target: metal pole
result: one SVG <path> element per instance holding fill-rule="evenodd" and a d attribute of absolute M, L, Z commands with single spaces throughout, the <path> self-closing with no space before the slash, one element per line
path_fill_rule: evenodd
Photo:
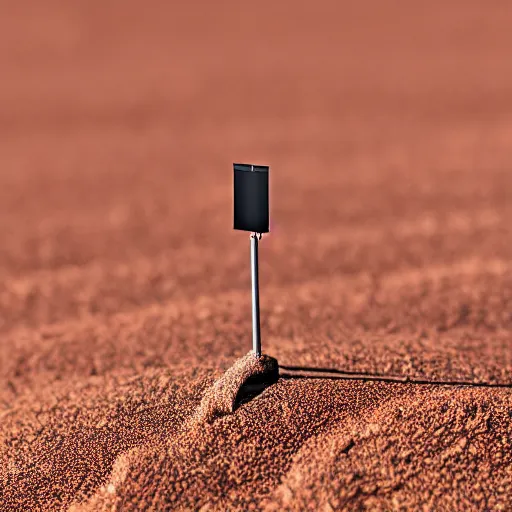
<path fill-rule="evenodd" d="M 256 358 L 261 356 L 260 320 L 259 301 L 259 287 L 258 264 L 258 234 L 254 232 L 251 236 L 251 266 L 252 288 L 252 315 L 253 337 L 253 351 Z"/>

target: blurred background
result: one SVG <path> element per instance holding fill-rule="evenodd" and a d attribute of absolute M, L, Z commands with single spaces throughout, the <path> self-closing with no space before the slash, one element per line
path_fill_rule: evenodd
<path fill-rule="evenodd" d="M 447 308 L 458 312 L 465 303 L 476 316 L 485 297 L 475 294 L 475 268 L 502 276 L 510 260 L 512 105 L 512 4 L 506 0 L 409 2 L 405 1 L 216 2 L 52 1 L 0 2 L 0 330 L 31 329 L 156 307 L 189 309 L 196 321 L 179 339 L 209 339 L 204 355 L 214 348 L 235 354 L 250 348 L 249 236 L 232 230 L 232 161 L 271 165 L 271 233 L 260 245 L 263 331 L 278 357 L 281 338 L 306 339 L 313 330 L 319 339 L 336 336 L 326 329 L 320 337 L 315 317 L 333 321 L 333 329 L 418 330 L 417 318 L 428 318 L 426 328 L 446 328 Z M 469 274 L 464 298 L 438 293 L 428 307 L 400 291 L 391 311 L 381 312 L 377 295 L 382 277 L 407 272 L 411 281 Z M 495 330 L 511 324 L 509 314 L 485 320 Z M 273 327 L 269 311 L 296 319 Z M 355 275 L 359 284 L 349 293 L 345 283 Z M 235 339 L 231 349 L 222 346 L 229 336 Z M 220 311 L 207 302 L 213 295 Z"/>

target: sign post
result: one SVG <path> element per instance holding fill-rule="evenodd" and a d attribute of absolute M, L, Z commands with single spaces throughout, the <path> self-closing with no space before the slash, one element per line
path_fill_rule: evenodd
<path fill-rule="evenodd" d="M 251 232 L 250 238 L 251 242 L 251 270 L 252 292 L 252 311 L 253 353 L 258 359 L 261 355 L 260 312 L 259 303 L 259 278 L 258 255 L 258 243 L 263 233 L 269 232 L 269 188 L 268 183 L 269 167 L 234 163 L 234 229 L 247 231 Z"/>
<path fill-rule="evenodd" d="M 260 358 L 261 354 L 260 316 L 259 305 L 259 286 L 258 263 L 258 240 L 261 236 L 261 234 L 253 233 L 251 235 L 251 269 L 252 291 L 252 303 L 253 351 L 255 356 Z"/>

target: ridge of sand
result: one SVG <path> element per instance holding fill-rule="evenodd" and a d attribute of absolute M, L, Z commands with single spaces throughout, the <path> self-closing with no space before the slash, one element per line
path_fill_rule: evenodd
<path fill-rule="evenodd" d="M 267 354 L 256 358 L 251 352 L 237 360 L 225 373 L 206 389 L 199 405 L 193 414 L 188 417 L 178 429 L 173 436 L 165 440 L 160 450 L 167 445 L 167 454 L 171 453 L 175 445 L 181 447 L 188 443 L 191 435 L 205 428 L 214 421 L 233 412 L 238 404 L 248 396 L 252 397 L 260 393 L 267 387 L 278 382 L 278 362 Z M 140 447 L 120 454 L 113 463 L 111 474 L 108 480 L 87 503 L 70 505 L 70 512 L 84 510 L 107 510 L 121 505 L 119 497 L 115 496 L 116 490 L 122 487 L 132 468 L 152 450 Z M 240 393 L 246 388 L 244 396 Z"/>
<path fill-rule="evenodd" d="M 326 434 L 303 446 L 295 456 L 290 469 L 280 484 L 265 501 L 265 511 L 307 510 L 313 502 L 318 510 L 507 510 L 510 504 L 512 441 L 509 434 L 512 422 L 512 389 L 503 394 L 499 391 L 457 387 L 445 388 L 427 385 L 410 390 L 400 401 L 390 400 L 352 428 L 337 426 Z M 368 464 L 369 454 L 378 452 L 381 457 Z M 328 478 L 332 474 L 341 475 L 338 479 Z"/>

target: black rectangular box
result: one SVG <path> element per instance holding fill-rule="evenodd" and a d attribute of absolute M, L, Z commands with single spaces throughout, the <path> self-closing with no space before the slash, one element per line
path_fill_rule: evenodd
<path fill-rule="evenodd" d="M 260 233 L 265 233 L 269 232 L 269 166 L 264 166 L 234 163 L 234 229 Z"/>

